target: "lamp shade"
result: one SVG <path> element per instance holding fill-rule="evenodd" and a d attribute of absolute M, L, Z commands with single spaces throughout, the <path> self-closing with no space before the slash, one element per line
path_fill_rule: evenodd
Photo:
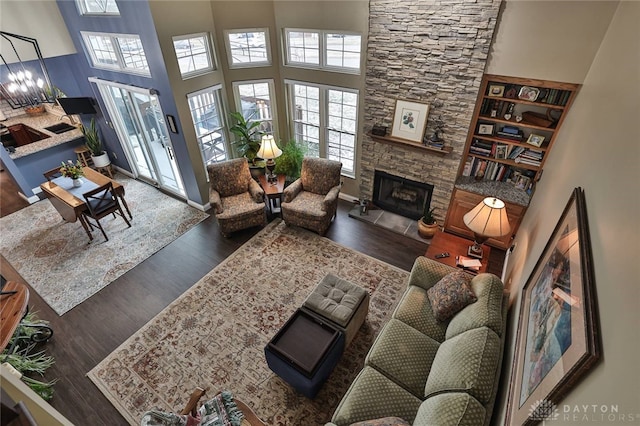
<path fill-rule="evenodd" d="M 277 145 L 272 135 L 263 135 L 262 138 L 261 146 L 259 150 L 256 155 L 261 158 L 266 159 L 273 159 L 279 157 L 282 153 L 281 149 Z"/>
<path fill-rule="evenodd" d="M 494 197 L 487 197 L 470 211 L 463 216 L 463 220 L 466 226 L 477 235 L 488 237 L 501 237 L 509 233 L 510 227 L 506 211 L 505 204 L 503 201 Z"/>

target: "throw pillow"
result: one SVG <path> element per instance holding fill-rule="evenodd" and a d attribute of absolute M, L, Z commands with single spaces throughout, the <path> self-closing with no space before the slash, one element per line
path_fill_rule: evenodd
<path fill-rule="evenodd" d="M 432 287 L 428 289 L 427 294 L 431 304 L 434 315 L 437 321 L 442 322 L 447 320 L 468 305 L 476 301 L 477 299 L 470 286 L 470 279 L 468 275 L 462 271 L 456 271 L 448 274 L 439 281 Z"/>

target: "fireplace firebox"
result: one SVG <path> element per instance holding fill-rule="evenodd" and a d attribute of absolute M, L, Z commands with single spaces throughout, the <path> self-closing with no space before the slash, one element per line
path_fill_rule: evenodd
<path fill-rule="evenodd" d="M 420 219 L 423 215 L 425 208 L 429 209 L 434 186 L 430 184 L 423 183 L 393 175 L 385 172 L 376 170 L 374 176 L 374 181 L 373 204 L 381 209 L 395 213 L 413 219 Z"/>

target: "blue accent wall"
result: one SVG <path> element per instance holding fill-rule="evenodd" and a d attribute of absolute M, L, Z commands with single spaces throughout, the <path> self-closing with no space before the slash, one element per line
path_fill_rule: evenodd
<path fill-rule="evenodd" d="M 60 76 L 60 81 L 69 87 L 69 96 L 90 96 L 98 99 L 101 109 L 106 111 L 96 87 L 88 81 L 89 76 L 138 87 L 155 89 L 164 114 L 173 115 L 178 120 L 177 108 L 173 99 L 172 90 L 166 71 L 152 16 L 147 1 L 119 1 L 120 16 L 80 16 L 74 1 L 56 0 L 78 54 L 61 57 L 58 63 L 47 64 L 52 78 L 52 83 L 64 90 L 62 85 L 58 85 L 52 76 Z M 132 34 L 137 34 L 140 38 L 144 48 L 151 74 L 149 77 L 92 68 L 84 51 L 80 31 Z M 188 199 L 200 204 L 206 204 L 207 200 L 203 200 L 201 196 L 182 132 L 177 134 L 169 133 Z M 98 114 L 97 121 L 104 139 L 105 146 L 111 157 L 113 163 L 119 167 L 131 171 L 115 131 L 108 125 L 105 115 Z M 79 92 L 73 93 L 75 89 L 63 74 L 72 71 Z M 117 159 L 113 158 L 112 152 L 116 153 Z M 181 124 L 177 123 L 180 130 Z"/>

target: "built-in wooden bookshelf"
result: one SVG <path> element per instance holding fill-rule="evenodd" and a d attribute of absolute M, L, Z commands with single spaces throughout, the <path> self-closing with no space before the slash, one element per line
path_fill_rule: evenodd
<path fill-rule="evenodd" d="M 490 238 L 488 244 L 504 249 L 509 247 L 534 192 L 536 183 L 540 180 L 544 166 L 556 141 L 558 133 L 572 104 L 580 85 L 567 83 L 493 75 L 484 75 L 470 126 L 453 194 L 445 222 L 445 229 L 469 237 L 474 235 L 463 225 L 462 217 L 469 209 L 469 200 L 492 196 L 505 200 L 512 230 L 512 234 L 499 240 Z"/>

